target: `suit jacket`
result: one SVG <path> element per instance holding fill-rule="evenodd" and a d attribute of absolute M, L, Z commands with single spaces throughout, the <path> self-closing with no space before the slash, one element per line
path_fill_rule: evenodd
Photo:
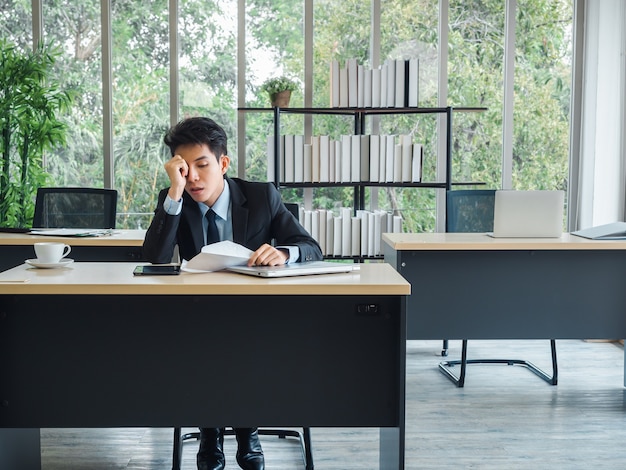
<path fill-rule="evenodd" d="M 276 246 L 290 245 L 299 247 L 300 253 L 299 261 L 308 261 L 319 260 L 323 257 L 319 245 L 297 221 L 282 202 L 279 192 L 272 183 L 249 182 L 236 178 L 224 178 L 230 189 L 232 214 L 233 241 L 255 251 L 263 244 L 275 242 Z M 180 258 L 189 260 L 199 253 L 204 243 L 202 223 L 202 214 L 198 205 L 185 191 L 183 195 L 183 206 L 180 214 L 176 216 L 168 215 L 162 207 L 169 188 L 160 191 L 157 207 L 152 221 L 147 231 L 143 245 L 143 256 L 152 263 L 171 263 L 175 245 L 179 245 Z"/>

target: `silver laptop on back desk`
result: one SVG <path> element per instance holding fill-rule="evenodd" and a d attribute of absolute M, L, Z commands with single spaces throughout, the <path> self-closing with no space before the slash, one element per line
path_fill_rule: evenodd
<path fill-rule="evenodd" d="M 495 195 L 494 218 L 494 228 L 491 236 L 498 238 L 559 238 L 563 232 L 564 191 L 549 191 L 545 190 L 531 191 L 499 190 Z"/>

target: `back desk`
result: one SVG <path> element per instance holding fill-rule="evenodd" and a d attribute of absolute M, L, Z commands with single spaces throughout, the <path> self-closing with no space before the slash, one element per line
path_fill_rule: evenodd
<path fill-rule="evenodd" d="M 225 272 L 154 277 L 132 277 L 134 263 L 74 263 L 66 268 L 45 270 L 21 265 L 0 274 L 0 429 L 0 449 L 17 442 L 21 449 L 11 448 L 14 461 L 0 461 L 0 468 L 39 469 L 39 428 L 44 427 L 197 426 L 380 427 L 380 469 L 404 469 L 405 307 L 410 285 L 386 263 L 366 264 L 353 273 L 278 279 L 263 279 Z M 25 436 L 17 428 L 37 430 Z"/>
<path fill-rule="evenodd" d="M 68 257 L 79 261 L 96 261 L 100 262 L 117 261 L 140 261 L 142 257 L 142 246 L 145 235 L 145 230 L 115 230 L 112 235 L 100 237 L 54 237 L 37 235 L 10 233 L 0 233 L 0 272 L 23 263 L 25 259 L 30 259 L 35 257 L 33 245 L 38 242 L 49 242 L 53 241 L 66 243 L 72 246 L 72 251 Z"/>
<path fill-rule="evenodd" d="M 393 265 L 412 285 L 412 293 L 408 300 L 407 313 L 407 339 L 626 339 L 626 240 L 594 241 L 566 234 L 557 239 L 495 239 L 483 234 L 441 233 L 418 234 L 383 234 L 385 261 Z"/>

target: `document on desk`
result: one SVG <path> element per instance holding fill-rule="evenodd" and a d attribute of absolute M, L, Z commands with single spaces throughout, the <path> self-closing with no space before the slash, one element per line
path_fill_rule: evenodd
<path fill-rule="evenodd" d="M 218 271 L 233 266 L 241 266 L 246 264 L 253 252 L 247 248 L 231 241 L 223 241 L 204 246 L 199 254 L 194 257 L 189 261 L 185 260 L 181 263 L 181 270 L 188 272 L 207 272 Z"/>
<path fill-rule="evenodd" d="M 57 229 L 32 229 L 28 234 L 40 236 L 54 236 L 77 237 L 99 237 L 112 235 L 115 231 L 112 229 L 101 229 L 59 228 Z"/>
<path fill-rule="evenodd" d="M 616 222 L 572 232 L 572 235 L 578 236 L 594 240 L 621 240 L 626 239 L 626 222 Z"/>

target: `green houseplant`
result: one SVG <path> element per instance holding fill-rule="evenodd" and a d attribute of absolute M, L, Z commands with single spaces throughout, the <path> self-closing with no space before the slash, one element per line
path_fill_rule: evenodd
<path fill-rule="evenodd" d="M 278 76 L 280 77 L 268 78 L 261 86 L 261 91 L 266 92 L 269 96 L 272 106 L 277 107 L 288 107 L 290 98 L 292 92 L 298 89 L 298 83 L 286 76 Z"/>
<path fill-rule="evenodd" d="M 13 44 L 0 38 L 0 227 L 27 227 L 31 225 L 37 188 L 47 182 L 47 175 L 43 167 L 43 154 L 47 150 L 65 142 L 66 126 L 56 116 L 57 112 L 68 109 L 72 101 L 69 93 L 60 89 L 58 82 L 53 77 L 53 66 L 60 52 L 50 45 L 40 43 L 35 51 L 23 51 Z"/>

